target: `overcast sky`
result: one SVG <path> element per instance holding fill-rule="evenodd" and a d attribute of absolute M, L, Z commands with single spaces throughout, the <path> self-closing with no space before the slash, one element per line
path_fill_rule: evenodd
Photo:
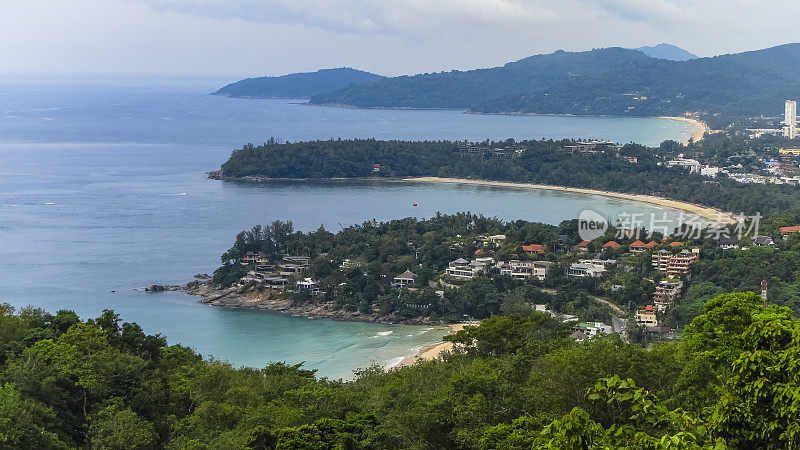
<path fill-rule="evenodd" d="M 800 18 L 800 0 L 314 0 L 0 0 L 0 72 L 182 73 L 242 75 L 276 75 L 322 68 L 348 66 L 386 75 L 393 75 L 495 66 L 537 53 L 548 53 L 558 49 L 579 50 L 610 46 L 638 47 L 667 41 L 702 56 L 743 51 L 799 41 L 797 22 Z"/>

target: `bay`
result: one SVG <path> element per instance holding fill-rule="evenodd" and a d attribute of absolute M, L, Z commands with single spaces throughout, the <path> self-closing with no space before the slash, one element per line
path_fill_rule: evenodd
<path fill-rule="evenodd" d="M 18 307 L 32 305 L 53 312 L 64 307 L 90 318 L 108 307 L 151 332 L 165 333 L 171 343 L 179 343 L 233 364 L 260 367 L 271 361 L 303 362 L 326 377 L 352 377 L 352 370 L 372 363 L 383 365 L 439 340 L 444 330 L 433 328 L 299 319 L 272 314 L 211 308 L 182 293 L 147 294 L 136 289 L 146 285 L 186 283 L 197 273 L 209 273 L 219 264 L 219 257 L 240 230 L 275 220 L 292 220 L 296 229 L 309 230 L 322 225 L 333 231 L 363 221 L 470 211 L 498 217 L 557 223 L 590 207 L 611 217 L 623 211 L 662 212 L 669 210 L 596 196 L 474 186 L 400 183 L 300 183 L 252 185 L 207 181 L 203 172 L 218 168 L 234 148 L 273 136 L 286 140 L 363 137 L 402 139 L 481 139 L 587 137 L 656 144 L 666 138 L 680 139 L 693 131 L 686 123 L 657 119 L 477 116 L 454 111 L 359 110 L 304 106 L 296 100 L 241 100 L 206 95 L 223 80 L 195 78 L 0 78 L 0 300 Z"/>

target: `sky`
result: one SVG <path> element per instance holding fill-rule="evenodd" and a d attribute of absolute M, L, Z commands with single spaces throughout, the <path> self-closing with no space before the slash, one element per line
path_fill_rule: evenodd
<path fill-rule="evenodd" d="M 669 42 L 701 56 L 747 51 L 800 40 L 796 23 L 800 15 L 800 2 L 794 0 L 321 0 L 0 0 L 0 73 L 66 73 L 191 74 L 245 76 L 276 75 L 334 67 L 353 67 L 389 76 L 496 66 L 538 53 L 549 53 L 559 49 L 573 51 L 612 46 L 634 47 Z"/>

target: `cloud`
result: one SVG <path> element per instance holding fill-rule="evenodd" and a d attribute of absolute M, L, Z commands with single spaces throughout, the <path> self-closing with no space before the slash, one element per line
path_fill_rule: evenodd
<path fill-rule="evenodd" d="M 475 26 L 514 27 L 555 21 L 563 17 L 560 13 L 547 6 L 548 2 L 515 0 L 347 0 L 332 1 L 312 0 L 133 0 L 139 1 L 158 11 L 168 11 L 205 16 L 223 20 L 234 18 L 255 23 L 273 24 L 277 23 L 317 27 L 330 31 L 361 34 L 374 34 L 378 33 L 408 35 L 419 33 L 436 32 L 444 25 L 461 24 L 465 29 Z"/>
<path fill-rule="evenodd" d="M 612 46 L 633 47 L 668 42 L 703 56 L 761 48 L 786 42 L 800 12 L 800 2 L 781 0 L 303 0 L 12 0 L 4 2 L 0 22 L 0 71 L 164 73 L 223 73 L 235 76 L 273 75 L 331 67 L 349 66 L 389 75 L 496 66 L 538 53 Z"/>
<path fill-rule="evenodd" d="M 660 27 L 670 27 L 684 21 L 696 19 L 696 8 L 686 1 L 666 0 L 599 0 L 598 3 L 604 11 L 611 15 L 625 20 L 636 21 L 644 21 L 652 23 Z"/>

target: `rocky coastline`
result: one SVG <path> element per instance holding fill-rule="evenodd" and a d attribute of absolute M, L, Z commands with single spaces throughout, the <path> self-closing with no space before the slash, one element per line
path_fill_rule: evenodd
<path fill-rule="evenodd" d="M 387 324 L 428 325 L 439 325 L 442 323 L 426 317 L 408 318 L 394 314 L 383 315 L 378 313 L 366 314 L 359 311 L 349 311 L 336 307 L 330 303 L 297 303 L 292 300 L 273 295 L 273 291 L 268 290 L 241 292 L 241 288 L 237 286 L 223 288 L 214 284 L 210 275 L 195 275 L 195 279 L 182 286 L 171 286 L 151 285 L 144 289 L 148 292 L 155 292 L 180 290 L 190 295 L 200 297 L 198 302 L 224 308 L 258 310 L 311 319 L 327 319 L 347 321 L 369 322 Z"/>

